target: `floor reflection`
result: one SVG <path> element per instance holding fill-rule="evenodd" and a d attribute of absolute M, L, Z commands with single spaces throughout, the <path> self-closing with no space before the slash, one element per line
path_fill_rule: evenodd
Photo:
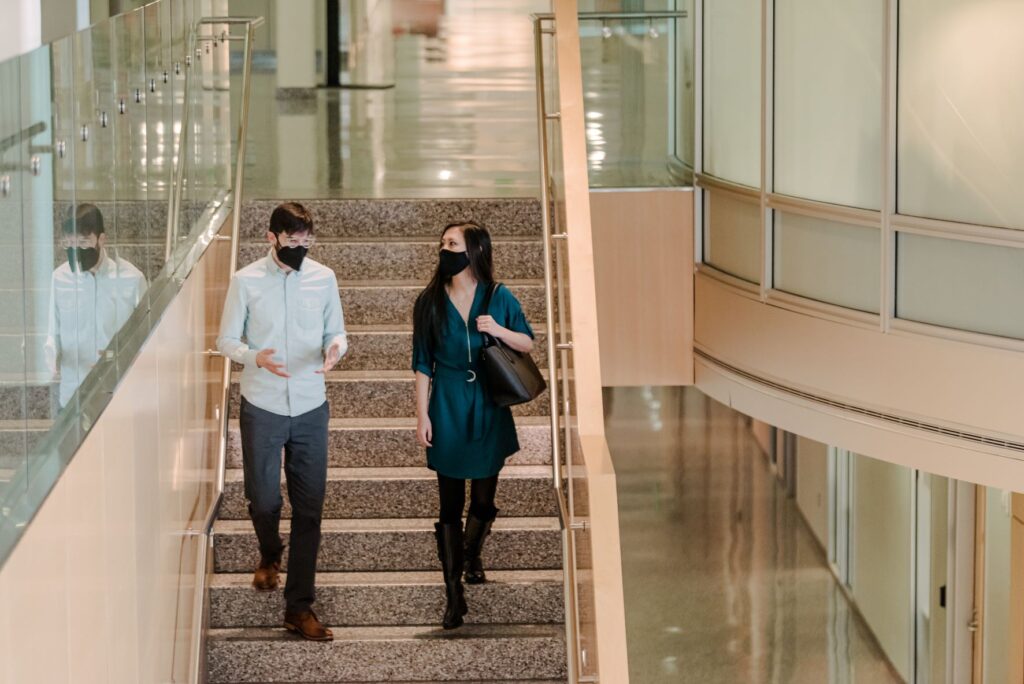
<path fill-rule="evenodd" d="M 792 500 L 786 498 L 750 434 L 744 417 L 690 389 L 662 388 L 610 389 L 606 395 L 608 439 L 617 471 L 631 680 L 648 684 L 663 682 L 842 683 L 899 682 L 826 566 L 825 559 Z"/>
<path fill-rule="evenodd" d="M 448 3 L 434 37 L 407 33 L 395 37 L 396 73 L 395 88 L 380 90 L 321 90 L 308 100 L 278 100 L 273 71 L 254 74 L 245 188 L 249 197 L 519 197 L 536 195 L 538 188 L 533 29 L 529 13 L 549 9 L 545 0 L 462 0 Z"/>

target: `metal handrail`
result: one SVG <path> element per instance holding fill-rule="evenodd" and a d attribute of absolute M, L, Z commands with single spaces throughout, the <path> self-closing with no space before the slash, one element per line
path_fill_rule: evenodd
<path fill-rule="evenodd" d="M 549 372 L 550 416 L 552 443 L 552 483 L 558 506 L 563 562 L 563 585 L 568 683 L 575 684 L 579 682 L 577 600 L 572 541 L 570 537 L 571 513 L 567 504 L 563 485 L 560 414 L 561 408 L 559 380 L 560 352 L 556 339 L 555 313 L 555 288 L 552 264 L 554 238 L 552 234 L 551 221 L 550 167 L 546 126 L 549 116 L 546 104 L 543 63 L 543 22 L 547 20 L 541 15 L 533 15 L 535 58 L 539 155 L 541 176 L 541 197 L 547 337 L 547 353 Z M 569 434 L 570 426 L 567 418 L 564 427 Z M 564 332 L 564 326 L 560 326 L 560 334 Z"/>
<path fill-rule="evenodd" d="M 217 417 L 220 421 L 218 451 L 214 495 L 201 529 L 197 533 L 203 537 L 197 560 L 198 565 L 196 577 L 197 588 L 193 613 L 192 640 L 192 658 L 189 681 L 195 684 L 199 682 L 203 652 L 203 613 L 209 548 L 212 538 L 211 533 L 222 501 L 225 482 L 228 443 L 229 413 L 228 407 L 231 381 L 231 358 L 223 357 L 221 394 Z M 232 220 L 230 238 L 229 277 L 236 271 L 237 265 L 244 183 L 244 171 L 252 74 L 252 55 L 255 29 L 264 23 L 263 17 L 210 17 L 199 20 L 198 25 L 245 25 L 242 63 L 243 67 L 237 145 L 236 163 L 233 192 Z M 208 350 L 206 356 L 221 356 L 218 351 Z M 225 33 L 220 36 L 221 40 L 237 40 Z M 179 151 L 179 163 L 184 154 Z"/>

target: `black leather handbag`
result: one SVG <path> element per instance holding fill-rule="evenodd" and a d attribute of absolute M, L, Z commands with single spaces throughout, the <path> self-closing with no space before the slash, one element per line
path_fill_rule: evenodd
<path fill-rule="evenodd" d="M 529 402 L 538 397 L 547 387 L 544 378 L 530 355 L 513 350 L 497 339 L 483 332 L 483 343 L 480 362 L 484 385 L 491 400 L 497 405 L 506 407 Z M 483 311 L 489 316 L 489 308 L 493 293 L 500 287 L 500 283 L 492 283 L 487 292 L 483 305 Z"/>

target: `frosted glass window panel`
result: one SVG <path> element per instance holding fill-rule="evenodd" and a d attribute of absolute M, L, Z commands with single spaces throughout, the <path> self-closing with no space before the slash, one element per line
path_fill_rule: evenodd
<path fill-rule="evenodd" d="M 858 0 L 776 0 L 775 8 L 774 191 L 816 201 L 877 210 L 881 203 L 882 61 L 884 28 L 883 3 Z"/>
<path fill-rule="evenodd" d="M 988 225 L 1024 229 L 1024 80 L 1024 42 L 1021 31 L 1024 26 L 1024 3 L 1014 0 L 900 0 L 900 19 L 898 153 L 898 212 L 905 214 Z"/>
<path fill-rule="evenodd" d="M 1008 337 L 1024 338 L 1024 308 L 1019 304 L 1024 290 L 1024 249 L 946 239 L 899 232 L 897 238 L 897 316 L 904 319 L 958 329 Z"/>
<path fill-rule="evenodd" d="M 745 201 L 725 192 L 705 192 L 705 262 L 724 272 L 755 284 L 761 282 L 761 235 L 760 204 L 754 201 Z"/>
<path fill-rule="evenodd" d="M 789 213 L 776 212 L 774 236 L 774 288 L 786 292 L 835 305 L 878 314 L 880 298 L 880 229 Z"/>
<path fill-rule="evenodd" d="M 751 187 L 760 188 L 761 129 L 761 0 L 715 0 L 704 5 L 704 65 L 703 170 L 706 174 Z"/>

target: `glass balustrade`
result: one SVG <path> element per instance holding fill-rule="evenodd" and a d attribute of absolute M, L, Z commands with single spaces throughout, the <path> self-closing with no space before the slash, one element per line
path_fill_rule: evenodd
<path fill-rule="evenodd" d="M 229 82 L 242 77 L 230 71 L 229 44 L 221 36 L 230 26 L 200 23 L 202 3 L 195 0 L 156 0 L 0 65 L 0 284 L 0 565 L 109 401 L 118 384 L 191 269 L 232 208 L 234 130 Z"/>

